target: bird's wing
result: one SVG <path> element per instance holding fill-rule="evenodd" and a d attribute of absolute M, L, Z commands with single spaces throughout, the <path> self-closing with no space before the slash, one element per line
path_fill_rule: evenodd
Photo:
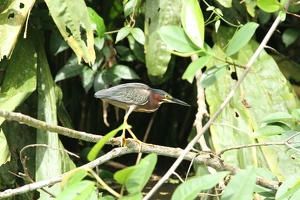
<path fill-rule="evenodd" d="M 145 105 L 149 100 L 150 91 L 147 89 L 149 88 L 147 85 L 139 83 L 129 83 L 127 84 L 117 85 L 117 86 L 103 90 L 101 90 L 96 93 L 95 92 L 95 97 L 102 99 L 106 99 L 125 103 L 131 105 L 129 104 L 138 105 Z"/>

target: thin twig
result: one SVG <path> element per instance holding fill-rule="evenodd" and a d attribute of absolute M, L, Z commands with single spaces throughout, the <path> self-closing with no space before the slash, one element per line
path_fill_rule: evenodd
<path fill-rule="evenodd" d="M 152 116 L 147 127 L 144 137 L 142 141 L 145 143 L 146 143 L 148 137 L 153 123 L 154 121 L 155 115 L 156 117 L 156 111 Z M 142 156 L 142 153 L 140 152 L 137 157 L 136 161 L 136 165 L 139 163 Z"/>
<path fill-rule="evenodd" d="M 259 55 L 262 51 L 266 45 L 276 28 L 280 22 L 280 16 L 278 16 L 275 20 L 268 32 L 259 46 L 247 64 L 241 76 L 236 84 L 219 108 L 205 125 L 201 131 L 202 132 L 199 132 L 187 146 L 182 153 L 173 164 L 166 173 L 156 184 L 143 199 L 144 200 L 148 200 L 161 186 L 173 173 L 177 168 L 184 158 L 186 154 L 190 151 L 200 138 L 209 128 L 230 101 L 237 90 L 249 72 L 252 66 L 257 59 Z M 289 1 L 286 1 L 285 7 L 286 9 L 289 5 Z"/>

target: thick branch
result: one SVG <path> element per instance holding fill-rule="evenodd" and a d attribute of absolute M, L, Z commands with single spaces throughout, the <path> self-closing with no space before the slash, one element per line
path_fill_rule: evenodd
<path fill-rule="evenodd" d="M 209 152 L 201 152 L 200 154 L 189 152 L 184 158 L 185 160 L 192 161 L 199 164 L 203 164 L 214 168 L 218 171 L 231 171 L 235 175 L 239 170 L 238 168 L 228 165 L 219 158 L 215 156 Z M 104 155 L 89 163 L 80 167 L 81 168 L 93 168 L 106 162 L 114 158 L 122 156 L 127 154 L 134 153 L 138 153 L 140 144 L 132 140 L 128 140 L 127 147 L 119 147 L 112 150 Z M 45 180 L 25 185 L 21 187 L 13 189 L 9 189 L 2 192 L 0 192 L 0 199 L 10 197 L 31 191 L 39 189 L 44 187 L 51 186 L 61 181 L 65 177 L 67 173 Z M 141 151 L 143 153 L 155 153 L 159 155 L 177 158 L 182 154 L 183 150 L 178 148 L 173 148 L 156 145 L 147 145 L 143 144 Z M 277 190 L 279 186 L 279 182 L 264 179 L 257 177 L 257 184 L 267 188 Z"/>
<path fill-rule="evenodd" d="M 114 158 L 119 157 L 126 154 L 142 152 L 140 153 L 156 153 L 157 155 L 170 157 L 177 158 L 183 154 L 184 150 L 179 148 L 174 148 L 156 145 L 142 144 L 141 149 L 140 148 L 140 143 L 134 141 L 128 138 L 127 143 L 127 147 L 122 147 L 116 148 L 95 160 L 85 165 L 81 166 L 82 168 L 86 167 L 93 168 L 106 162 Z M 87 141 L 96 142 L 102 138 L 102 136 L 99 136 L 88 133 L 77 131 L 63 127 L 52 125 L 47 123 L 30 117 L 22 114 L 0 110 L 0 116 L 4 117 L 8 120 L 14 120 L 28 125 L 34 127 L 64 135 L 71 137 L 76 138 Z M 197 153 L 189 152 L 184 156 L 184 160 L 191 161 L 211 167 L 219 171 L 230 171 L 235 175 L 240 169 L 226 164 L 217 156 L 210 152 L 205 152 Z M 26 185 L 18 188 L 6 190 L 0 193 L 0 198 L 5 198 L 35 190 L 58 183 L 63 179 L 66 173 L 49 179 Z M 258 177 L 257 180 L 257 184 L 267 188 L 277 190 L 279 186 L 279 182 L 272 181 L 263 179 Z M 120 143 L 118 139 L 114 138 L 109 141 L 115 144 Z"/>

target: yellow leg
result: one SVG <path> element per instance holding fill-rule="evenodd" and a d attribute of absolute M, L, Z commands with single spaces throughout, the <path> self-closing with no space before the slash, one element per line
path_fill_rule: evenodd
<path fill-rule="evenodd" d="M 141 148 L 142 142 L 139 140 L 138 139 L 132 131 L 131 129 L 127 129 L 124 128 L 122 132 L 121 139 L 121 146 L 126 146 L 126 143 L 125 130 L 127 130 L 130 134 L 133 139 L 139 143 L 140 143 L 139 150 L 140 152 L 141 150 Z M 126 113 L 124 117 L 124 121 L 123 123 L 124 125 L 128 125 L 127 121 L 128 117 L 130 114 L 135 108 L 135 106 L 132 106 L 128 108 L 130 109 L 126 112 Z"/>

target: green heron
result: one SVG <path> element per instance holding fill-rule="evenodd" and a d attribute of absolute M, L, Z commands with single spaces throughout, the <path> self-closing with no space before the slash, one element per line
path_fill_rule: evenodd
<path fill-rule="evenodd" d="M 108 103 L 120 108 L 125 109 L 126 113 L 124 117 L 124 124 L 128 125 L 127 124 L 127 120 L 129 116 L 132 112 L 148 112 L 146 113 L 155 112 L 159 108 L 162 103 L 172 103 L 179 104 L 185 106 L 191 106 L 184 102 L 173 97 L 169 94 L 162 90 L 150 88 L 150 87 L 144 84 L 140 83 L 128 83 L 119 85 L 106 89 L 101 90 L 95 93 L 95 97 L 99 98 Z M 126 145 L 125 130 L 124 128 L 121 137 L 121 146 Z M 130 133 L 134 140 L 140 142 L 130 129 L 127 129 L 129 133 Z"/>

